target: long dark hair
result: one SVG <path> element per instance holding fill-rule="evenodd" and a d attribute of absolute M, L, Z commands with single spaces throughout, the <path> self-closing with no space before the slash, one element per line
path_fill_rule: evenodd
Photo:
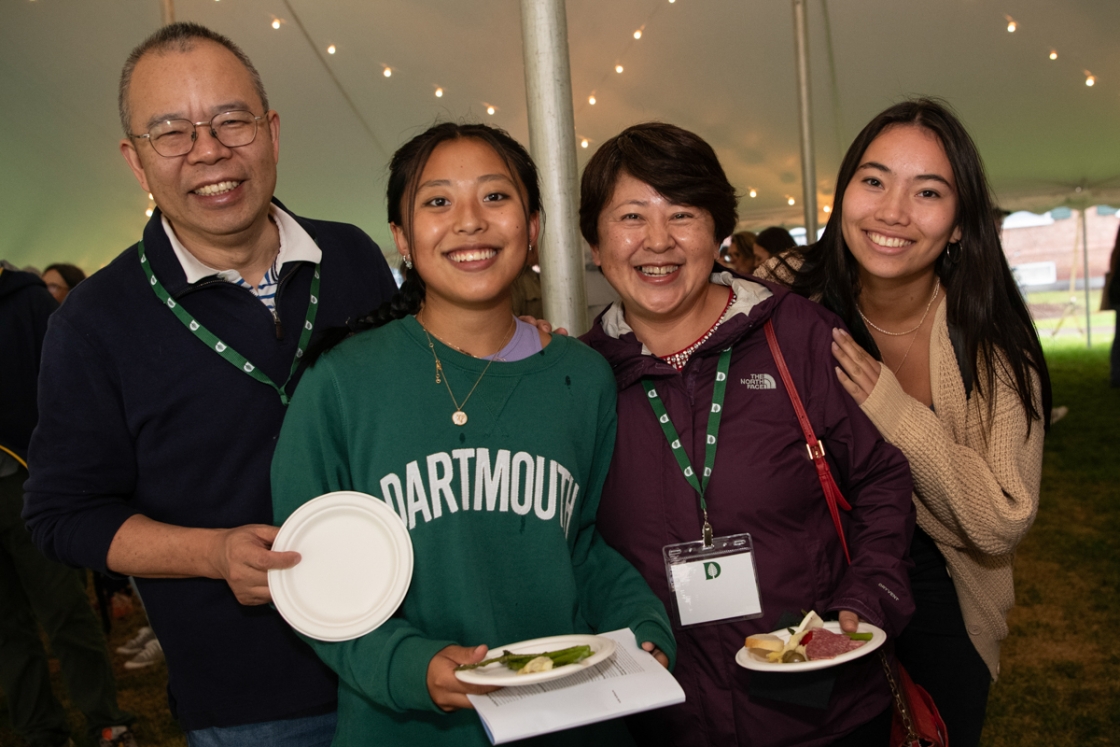
<path fill-rule="evenodd" d="M 1028 431 L 1033 420 L 1043 420 L 1048 426 L 1051 395 L 1049 376 L 1035 327 L 1007 263 L 993 216 L 993 202 L 980 155 L 968 132 L 946 104 L 936 99 L 918 98 L 899 103 L 878 114 L 859 134 L 847 152 L 839 170 L 832 213 L 820 240 L 802 251 L 803 264 L 794 273 L 793 290 L 802 296 L 815 297 L 844 320 L 857 342 L 879 360 L 882 354 L 858 313 L 857 300 L 861 292 L 859 265 L 847 246 L 842 231 L 844 194 L 871 143 L 887 128 L 903 125 L 919 126 L 937 136 L 952 168 L 958 195 L 956 225 L 962 234 L 959 243 L 949 245 L 937 258 L 934 267 L 946 292 L 947 321 L 963 338 L 964 358 L 973 368 L 966 376 L 982 371 L 984 375 L 972 377 L 980 394 L 993 391 L 997 375 L 1014 389 L 1027 415 Z M 1035 397 L 1030 372 L 1038 374 L 1042 385 L 1041 402 Z M 989 416 L 994 402 L 989 398 Z"/>
<path fill-rule="evenodd" d="M 434 125 L 399 148 L 390 161 L 387 191 L 387 209 L 389 222 L 403 229 L 409 245 L 413 245 L 413 221 L 415 198 L 423 171 L 433 151 L 443 143 L 455 140 L 473 139 L 489 145 L 502 160 L 513 177 L 525 210 L 527 220 L 541 212 L 541 196 L 537 168 L 526 149 L 502 129 L 484 124 L 465 124 L 447 122 Z M 426 287 L 418 269 L 414 267 L 408 271 L 400 288 L 388 302 L 342 327 L 328 329 L 308 353 L 310 366 L 319 356 L 353 334 L 417 313 L 423 304 Z"/>

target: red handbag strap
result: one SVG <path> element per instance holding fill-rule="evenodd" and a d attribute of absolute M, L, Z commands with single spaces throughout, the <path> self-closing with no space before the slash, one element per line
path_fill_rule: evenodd
<path fill-rule="evenodd" d="M 765 335 L 773 357 L 794 409 L 805 438 L 809 454 L 814 463 L 834 525 L 841 543 L 846 559 L 850 565 L 850 556 L 839 514 L 838 506 L 849 512 L 851 507 L 842 494 L 825 459 L 823 446 L 816 437 L 782 354 L 771 320 L 767 320 L 764 326 Z"/>

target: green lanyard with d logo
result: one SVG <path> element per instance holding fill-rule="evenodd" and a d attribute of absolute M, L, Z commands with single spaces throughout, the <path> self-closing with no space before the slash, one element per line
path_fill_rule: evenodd
<path fill-rule="evenodd" d="M 702 540 L 663 546 L 663 555 L 676 622 L 682 627 L 751 619 L 762 615 L 757 572 L 753 559 L 753 545 L 749 533 L 715 537 L 709 520 L 705 495 L 714 464 L 732 351 L 729 347 L 721 353 L 717 366 L 705 441 L 705 460 L 702 474 L 698 477 L 689 460 L 677 431 L 653 383 L 643 378 L 642 383 L 651 406 L 683 475 L 698 496 L 703 517 Z"/>
<path fill-rule="evenodd" d="M 173 299 L 155 275 L 146 256 L 143 240 L 138 243 L 140 263 L 155 294 L 162 304 L 166 305 L 192 334 L 236 368 L 255 379 L 274 388 L 285 406 L 290 402 L 286 388 L 307 348 L 312 332 L 317 312 L 320 282 L 320 268 L 316 263 L 311 284 L 308 308 L 295 355 L 287 379 L 279 385 L 261 371 L 246 358 L 221 340 L 198 321 L 178 303 Z"/>

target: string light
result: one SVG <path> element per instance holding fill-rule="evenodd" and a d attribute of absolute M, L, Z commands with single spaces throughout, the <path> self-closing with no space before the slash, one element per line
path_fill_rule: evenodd
<path fill-rule="evenodd" d="M 792 197 L 788 197 L 787 201 L 788 205 L 792 206 L 796 204 L 796 200 Z"/>
<path fill-rule="evenodd" d="M 589 141 L 587 138 L 583 138 L 580 143 L 581 147 L 585 149 L 589 147 Z"/>
<path fill-rule="evenodd" d="M 443 91 L 442 87 L 437 86 L 435 89 L 435 95 L 437 98 L 441 98 L 444 94 L 444 89 Z"/>
<path fill-rule="evenodd" d="M 633 39 L 637 40 L 642 38 L 644 27 L 638 29 L 633 32 Z"/>
<path fill-rule="evenodd" d="M 1085 85 L 1091 87 L 1096 84 L 1095 76 L 1090 72 L 1090 71 L 1087 70 L 1083 71 L 1086 76 Z"/>
<path fill-rule="evenodd" d="M 594 94 L 593 94 L 589 96 L 588 101 L 590 105 L 594 105 L 598 102 Z"/>
<path fill-rule="evenodd" d="M 392 75 L 392 70 L 389 66 L 384 66 L 383 72 L 383 76 L 387 78 L 391 77 Z"/>
<path fill-rule="evenodd" d="M 831 213 L 832 209 L 830 205 L 824 205 L 823 210 L 824 213 L 829 214 Z"/>
<path fill-rule="evenodd" d="M 1056 50 L 1051 50 L 1049 54 L 1049 59 L 1051 60 L 1055 60 L 1058 58 L 1058 54 Z"/>
<path fill-rule="evenodd" d="M 492 105 L 487 105 L 487 109 L 486 110 L 488 115 L 492 115 L 491 116 L 495 114 L 497 109 Z"/>
<path fill-rule="evenodd" d="M 757 197 L 757 190 L 753 189 L 749 189 L 749 198 L 753 198 Z"/>
<path fill-rule="evenodd" d="M 1017 29 L 1017 23 L 1010 15 L 1005 15 L 1007 22 L 1007 31 L 1010 33 L 1014 33 Z"/>
<path fill-rule="evenodd" d="M 278 30 L 285 21 L 277 17 L 273 16 L 271 24 L 272 28 Z"/>
<path fill-rule="evenodd" d="M 624 69 L 622 65 L 620 64 L 616 64 L 615 68 L 615 72 L 619 74 L 623 73 Z"/>
<path fill-rule="evenodd" d="M 328 55 L 329 54 L 333 55 L 337 52 L 336 47 L 334 44 L 330 44 L 327 48 Z"/>

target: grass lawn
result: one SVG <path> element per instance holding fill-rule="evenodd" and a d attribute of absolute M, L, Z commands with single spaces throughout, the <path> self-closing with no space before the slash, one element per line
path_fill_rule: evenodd
<path fill-rule="evenodd" d="M 1108 342 L 1098 339 L 1092 350 L 1086 350 L 1083 337 L 1044 338 L 1053 381 L 1055 405 L 1069 406 L 1069 415 L 1054 426 L 1046 440 L 1040 511 L 1036 523 L 1020 548 L 1016 562 L 1017 605 L 1010 616 L 1010 636 L 1003 648 L 1001 679 L 993 686 L 983 747 L 1087 747 L 1120 744 L 1120 637 L 1115 626 L 1120 617 L 1120 460 L 1120 389 L 1108 388 Z M 122 707 L 141 716 L 135 728 L 142 747 L 185 747 L 185 740 L 170 717 L 166 704 L 166 670 L 162 664 L 134 672 L 123 669 L 123 657 L 113 655 Z M 128 639 L 144 621 L 139 611 L 115 625 L 109 643 L 110 651 Z M 5 702 L 0 698 L 0 747 L 23 746 L 10 730 Z M 72 730 L 77 735 L 83 732 L 82 716 L 71 708 Z M 55 672 L 55 692 L 64 692 Z M 1112 327 L 1112 312 L 1102 315 Z M 79 747 L 88 747 L 92 742 L 78 740 Z"/>
<path fill-rule="evenodd" d="M 1120 390 L 1108 387 L 1108 346 L 1102 343 L 1087 351 L 1082 339 L 1044 343 L 1053 381 L 1055 405 L 1068 405 L 1070 414 L 1054 426 L 1046 439 L 1040 510 L 1035 525 L 1022 544 L 1016 560 L 1016 606 L 1010 616 L 1010 636 L 1003 648 L 1001 679 L 993 686 L 983 741 L 985 747 L 1049 747 L 1120 744 L 1120 639 L 1113 631 L 1120 614 L 1120 462 Z"/>

